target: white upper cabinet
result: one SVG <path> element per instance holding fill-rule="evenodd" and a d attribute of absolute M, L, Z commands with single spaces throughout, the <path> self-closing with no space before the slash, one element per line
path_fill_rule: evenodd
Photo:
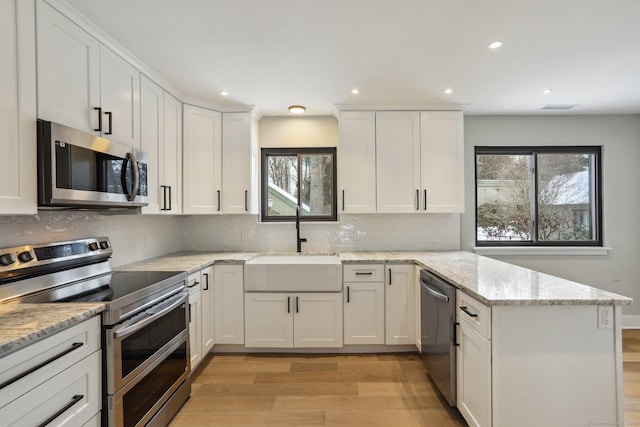
<path fill-rule="evenodd" d="M 256 177 L 257 165 L 257 141 L 251 112 L 241 112 L 239 113 L 223 113 L 222 119 L 222 209 L 223 214 L 257 213 L 257 181 Z"/>
<path fill-rule="evenodd" d="M 377 209 L 377 213 L 406 213 L 419 212 L 420 172 L 420 112 L 407 111 L 409 112 L 376 112 L 376 131 Z"/>
<path fill-rule="evenodd" d="M 421 208 L 427 212 L 439 213 L 444 212 L 464 212 L 464 161 L 463 120 L 462 112 L 456 111 L 446 112 L 420 112 L 421 146 L 421 175 L 422 203 Z"/>
<path fill-rule="evenodd" d="M 43 119 L 60 123 L 83 131 L 94 132 L 98 124 L 98 115 L 94 108 L 100 107 L 100 43 L 86 32 L 43 1 L 37 1 L 37 42 L 38 116 Z"/>
<path fill-rule="evenodd" d="M 139 93 L 140 76 L 137 70 L 67 18 L 42 1 L 37 1 L 37 71 L 38 93 L 38 116 L 43 119 L 63 124 L 84 131 L 97 133 L 116 141 L 136 147 L 140 147 L 140 106 Z"/>
<path fill-rule="evenodd" d="M 0 0 L 0 54 L 2 61 L 0 68 L 0 140 L 0 148 L 2 155 L 0 162 L 0 215 L 28 215 L 37 213 L 36 160 L 36 121 L 34 7 L 33 2 L 18 0 Z"/>
<path fill-rule="evenodd" d="M 210 214 L 221 213 L 221 173 L 222 161 L 221 156 L 222 152 L 221 137 L 221 113 L 214 111 L 190 105 L 184 105 L 184 111 L 183 182 L 184 190 L 183 194 L 184 202 L 183 210 L 185 214 Z"/>
<path fill-rule="evenodd" d="M 182 214 L 182 147 L 183 143 L 182 136 L 182 103 L 165 91 L 164 96 L 163 148 L 160 151 L 159 160 L 160 168 L 159 172 L 160 188 L 160 206 L 161 213 L 170 214 Z"/>
<path fill-rule="evenodd" d="M 147 179 L 148 205 L 142 208 L 142 214 L 156 214 L 160 213 L 160 200 L 161 194 L 159 180 L 159 172 L 160 166 L 159 159 L 160 151 L 164 146 L 164 142 L 163 138 L 164 134 L 163 128 L 164 122 L 164 90 L 142 74 L 140 95 L 141 99 L 141 149 L 147 152 L 148 156 Z"/>
<path fill-rule="evenodd" d="M 376 213 L 376 121 L 375 112 L 346 111 L 339 114 L 339 140 L 337 157 L 339 190 L 338 197 L 339 211 L 343 213 Z"/>
<path fill-rule="evenodd" d="M 140 147 L 140 72 L 109 49 L 101 44 L 100 49 L 100 72 L 101 94 L 101 104 L 103 116 L 102 133 L 111 139 L 135 147 Z"/>

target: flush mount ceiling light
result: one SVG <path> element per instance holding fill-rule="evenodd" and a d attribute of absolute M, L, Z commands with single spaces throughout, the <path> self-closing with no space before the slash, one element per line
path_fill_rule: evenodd
<path fill-rule="evenodd" d="M 503 46 L 503 42 L 500 40 L 497 40 L 490 42 L 488 46 L 489 49 L 497 49 Z"/>
<path fill-rule="evenodd" d="M 296 105 L 291 105 L 293 106 L 288 107 L 289 112 L 293 114 L 302 114 L 306 112 L 306 108 L 304 106 Z"/>
<path fill-rule="evenodd" d="M 547 89 L 543 89 L 541 92 L 543 93 L 541 94 L 548 94 L 552 92 L 552 89 L 548 88 Z"/>
<path fill-rule="evenodd" d="M 360 93 L 359 89 L 355 88 L 351 90 L 351 93 L 355 95 L 355 94 L 359 94 Z"/>
<path fill-rule="evenodd" d="M 226 91 L 222 91 L 221 90 L 220 95 L 224 96 L 228 96 L 230 94 Z"/>
<path fill-rule="evenodd" d="M 449 89 L 445 89 L 444 93 L 446 94 L 450 94 L 454 91 L 452 89 L 448 88 Z"/>

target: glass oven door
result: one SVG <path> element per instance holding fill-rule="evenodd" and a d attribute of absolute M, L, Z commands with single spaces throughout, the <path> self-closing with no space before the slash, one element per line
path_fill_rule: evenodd
<path fill-rule="evenodd" d="M 188 334 L 188 292 L 185 291 L 121 323 L 110 329 L 106 329 L 106 336 L 107 390 L 108 394 L 115 394 L 128 383 L 148 367 L 156 362 L 167 349 L 173 347 L 181 341 L 182 337 Z"/>
<path fill-rule="evenodd" d="M 188 379 L 189 374 L 188 359 L 188 336 L 185 331 L 180 342 L 171 347 L 153 364 L 142 372 L 114 396 L 108 396 L 108 426 L 135 426 L 147 424 L 177 391 Z"/>

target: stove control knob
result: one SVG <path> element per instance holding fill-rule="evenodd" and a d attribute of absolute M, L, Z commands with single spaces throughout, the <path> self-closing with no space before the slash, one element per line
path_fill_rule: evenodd
<path fill-rule="evenodd" d="M 16 256 L 12 253 L 7 253 L 0 256 L 0 265 L 4 266 L 8 266 L 16 261 Z"/>
<path fill-rule="evenodd" d="M 101 241 L 99 244 L 101 249 L 107 249 L 111 246 L 110 245 L 109 241 Z"/>
<path fill-rule="evenodd" d="M 98 250 L 98 244 L 95 242 L 91 242 L 93 243 L 89 243 L 88 247 L 89 251 L 94 251 Z"/>
<path fill-rule="evenodd" d="M 24 251 L 26 252 L 22 252 L 18 255 L 18 259 L 22 262 L 26 263 L 32 261 L 34 258 L 33 254 L 29 251 Z"/>

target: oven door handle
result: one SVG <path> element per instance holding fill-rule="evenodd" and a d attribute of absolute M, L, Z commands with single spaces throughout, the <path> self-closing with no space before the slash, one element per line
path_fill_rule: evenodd
<path fill-rule="evenodd" d="M 171 304 L 160 310 L 130 325 L 126 325 L 113 329 L 113 334 L 114 338 L 118 339 L 137 331 L 147 325 L 158 319 L 182 304 L 186 304 L 186 298 L 188 294 L 182 292 Z"/>

